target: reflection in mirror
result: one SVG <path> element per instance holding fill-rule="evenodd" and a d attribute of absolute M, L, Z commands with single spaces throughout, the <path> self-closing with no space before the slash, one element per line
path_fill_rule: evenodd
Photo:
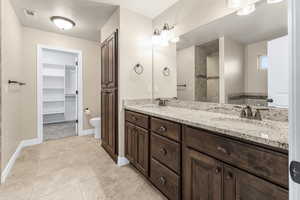
<path fill-rule="evenodd" d="M 154 48 L 154 97 L 176 97 L 180 100 L 189 101 L 197 101 L 236 104 L 244 104 L 279 107 L 288 107 L 288 59 L 287 0 L 276 4 L 268 4 L 265 0 L 256 4 L 256 10 L 248 15 L 244 16 L 238 16 L 237 13 L 231 14 L 195 29 L 180 36 L 180 40 L 176 45 L 172 44 L 168 46 Z M 170 76 L 166 78 L 155 72 L 155 70 L 161 69 L 164 65 L 168 65 L 172 72 Z"/>
<path fill-rule="evenodd" d="M 214 41 L 200 45 L 194 45 L 190 47 L 181 49 L 177 47 L 177 95 L 180 100 L 197 101 L 219 102 L 219 39 Z"/>

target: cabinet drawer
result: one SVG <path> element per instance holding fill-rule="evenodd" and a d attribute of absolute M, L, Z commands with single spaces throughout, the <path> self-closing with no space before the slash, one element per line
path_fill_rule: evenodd
<path fill-rule="evenodd" d="M 180 124 L 179 124 L 172 122 L 155 118 L 151 118 L 151 131 L 152 131 L 158 134 L 166 137 L 176 141 L 180 141 L 181 139 L 181 137 Z"/>
<path fill-rule="evenodd" d="M 255 174 L 271 181 L 287 188 L 288 186 L 288 156 L 284 154 L 275 152 L 252 145 L 243 143 L 207 132 L 207 131 L 192 128 L 184 126 L 184 135 L 183 140 L 186 145 L 192 148 L 208 154 L 214 157 L 219 159 Z"/>
<path fill-rule="evenodd" d="M 125 114 L 125 120 L 130 122 L 134 124 L 144 128 L 147 129 L 149 128 L 149 117 L 145 115 L 129 111 L 126 111 Z"/>
<path fill-rule="evenodd" d="M 151 133 L 151 156 L 179 174 L 180 172 L 180 146 L 179 144 L 164 137 L 154 134 L 156 133 Z"/>
<path fill-rule="evenodd" d="M 160 163 L 153 159 L 151 159 L 151 172 L 150 179 L 155 186 L 168 197 L 169 200 L 179 200 L 180 198 L 180 180 L 178 176 L 173 172 L 167 168 L 160 164 Z"/>

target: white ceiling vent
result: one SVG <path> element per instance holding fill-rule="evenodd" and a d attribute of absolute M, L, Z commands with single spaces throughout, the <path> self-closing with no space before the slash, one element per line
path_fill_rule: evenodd
<path fill-rule="evenodd" d="M 32 17 L 36 16 L 37 12 L 33 10 L 29 9 L 24 9 L 24 12 L 26 16 Z"/>

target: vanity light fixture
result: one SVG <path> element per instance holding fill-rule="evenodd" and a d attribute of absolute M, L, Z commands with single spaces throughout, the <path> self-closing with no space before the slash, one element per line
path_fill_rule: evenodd
<path fill-rule="evenodd" d="M 237 15 L 242 16 L 248 15 L 252 13 L 256 10 L 256 8 L 255 4 L 250 4 L 240 9 L 237 13 Z"/>
<path fill-rule="evenodd" d="M 75 22 L 70 19 L 64 17 L 58 16 L 53 16 L 49 19 L 60 29 L 63 30 L 67 30 L 71 29 L 76 25 Z"/>
<path fill-rule="evenodd" d="M 273 4 L 282 2 L 284 0 L 267 0 L 268 5 L 269 4 Z"/>
<path fill-rule="evenodd" d="M 161 36 L 160 38 L 161 34 L 160 31 L 157 29 L 155 29 L 152 37 L 152 43 L 155 45 L 159 45 L 161 41 Z"/>

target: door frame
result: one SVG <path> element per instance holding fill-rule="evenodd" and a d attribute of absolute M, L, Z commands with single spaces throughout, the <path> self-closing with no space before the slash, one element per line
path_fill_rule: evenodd
<path fill-rule="evenodd" d="M 77 88 L 78 92 L 77 99 L 77 106 L 78 124 L 77 128 L 78 136 L 83 135 L 83 72 L 82 51 L 78 50 L 55 47 L 46 45 L 38 44 L 37 47 L 37 83 L 36 87 L 37 95 L 37 134 L 39 142 L 39 143 L 43 143 L 43 117 L 42 113 L 43 113 L 42 91 L 43 87 L 42 72 L 42 58 L 41 60 L 42 50 L 45 49 L 59 51 L 77 54 L 78 56 L 78 65 L 77 74 L 78 72 L 77 81 Z"/>
<path fill-rule="evenodd" d="M 289 88 L 289 158 L 290 162 L 294 160 L 296 161 L 300 161 L 300 99 L 300 63 L 300 9 L 300 0 L 288 0 L 289 8 L 289 46 L 290 54 L 289 81 L 290 79 Z M 289 200 L 296 200 L 300 199 L 300 184 L 293 182 L 290 177 L 289 186 Z"/>

